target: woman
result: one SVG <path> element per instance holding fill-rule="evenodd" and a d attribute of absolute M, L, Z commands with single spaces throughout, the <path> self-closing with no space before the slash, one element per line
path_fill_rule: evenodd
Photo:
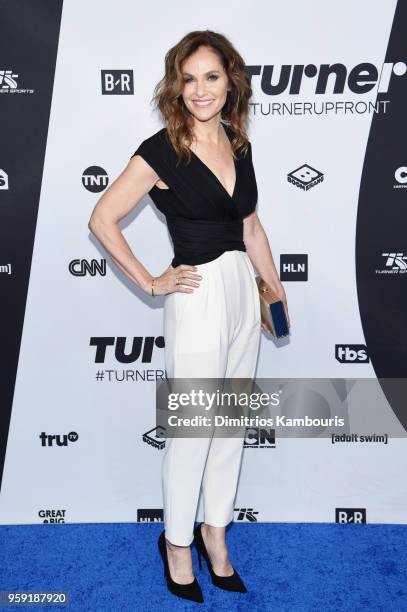
<path fill-rule="evenodd" d="M 261 322 L 258 292 L 253 265 L 284 303 L 288 315 L 285 292 L 277 273 L 267 238 L 256 213 L 257 187 L 252 161 L 251 144 L 247 139 L 245 127 L 252 92 L 241 56 L 224 36 L 207 30 L 190 32 L 166 54 L 165 75 L 156 87 L 154 99 L 166 126 L 142 142 L 121 174 L 99 200 L 91 216 L 89 227 L 125 274 L 151 296 L 165 295 L 164 311 L 165 363 L 168 378 L 219 378 L 254 378 L 260 337 Z M 244 583 L 229 561 L 224 528 L 231 522 L 243 447 L 242 438 L 167 438 L 162 473 L 165 527 L 158 540 L 169 590 L 180 597 L 203 602 L 202 592 L 193 572 L 190 544 L 194 543 L 206 560 L 214 584 L 222 589 L 247 592 Z M 159 277 L 153 277 L 135 257 L 117 225 L 147 193 L 166 218 L 174 249 L 172 263 Z M 205 522 L 193 529 L 202 480 Z"/>

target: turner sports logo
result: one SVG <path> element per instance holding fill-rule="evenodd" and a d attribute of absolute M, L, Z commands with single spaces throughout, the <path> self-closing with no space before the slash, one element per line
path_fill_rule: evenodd
<path fill-rule="evenodd" d="M 42 432 L 39 436 L 41 443 L 41 447 L 67 447 L 69 443 L 73 443 L 77 442 L 79 437 L 77 432 L 73 431 L 67 434 L 46 434 L 46 432 Z"/>
<path fill-rule="evenodd" d="M 315 65 L 311 64 L 256 65 L 246 66 L 246 71 L 251 81 L 260 81 L 260 88 L 265 95 L 276 96 L 285 93 L 292 95 L 299 95 L 306 87 L 308 91 L 311 82 L 315 94 L 331 94 L 342 95 L 346 90 L 357 95 L 363 95 L 377 88 L 377 94 L 387 93 L 391 79 L 395 77 L 405 77 L 407 70 L 407 65 L 403 62 L 386 62 L 378 66 L 369 62 L 362 62 L 353 67 L 349 67 L 342 63 L 326 64 Z"/>
<path fill-rule="evenodd" d="M 385 258 L 384 267 L 375 269 L 375 274 L 403 274 L 407 273 L 407 255 L 403 252 L 385 252 L 381 255 Z"/>
<path fill-rule="evenodd" d="M 0 69 L 0 94 L 33 94 L 35 90 L 33 89 L 20 88 L 19 89 L 17 79 L 21 76 L 10 69 Z"/>
<path fill-rule="evenodd" d="M 134 337 L 128 343 L 126 337 L 91 337 L 89 345 L 96 347 L 94 363 L 105 363 L 107 357 L 112 357 L 112 353 L 117 362 L 124 363 L 133 363 L 141 359 L 141 363 L 151 363 L 153 355 L 154 349 L 164 349 L 164 336 L 153 337 L 147 336 L 145 337 L 141 336 L 139 337 Z"/>
<path fill-rule="evenodd" d="M 366 508 L 336 508 L 335 513 L 335 522 L 343 524 L 361 524 L 366 523 Z"/>
<path fill-rule="evenodd" d="M 257 522 L 257 515 L 260 513 L 252 508 L 234 508 L 234 512 L 237 512 L 238 514 L 235 520 L 240 521 Z"/>

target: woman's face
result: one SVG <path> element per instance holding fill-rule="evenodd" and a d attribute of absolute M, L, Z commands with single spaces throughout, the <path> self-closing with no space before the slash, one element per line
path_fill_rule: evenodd
<path fill-rule="evenodd" d="M 217 54 L 211 49 L 205 46 L 201 46 L 190 56 L 184 62 L 182 68 L 182 75 L 184 82 L 184 87 L 182 95 L 186 107 L 195 118 L 200 121 L 207 121 L 218 115 L 225 104 L 229 85 L 227 75 Z"/>

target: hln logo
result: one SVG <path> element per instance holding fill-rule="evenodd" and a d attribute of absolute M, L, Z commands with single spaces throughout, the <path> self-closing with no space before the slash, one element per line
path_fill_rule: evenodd
<path fill-rule="evenodd" d="M 162 507 L 161 509 L 137 509 L 137 522 L 163 522 L 164 518 Z"/>
<path fill-rule="evenodd" d="M 101 77 L 102 95 L 130 95 L 134 94 L 133 75 L 133 70 L 101 70 Z"/>
<path fill-rule="evenodd" d="M 336 523 L 347 524 L 353 523 L 354 524 L 359 524 L 366 523 L 366 508 L 336 508 L 335 515 L 335 519 Z"/>
<path fill-rule="evenodd" d="M 96 259 L 92 259 L 89 263 L 86 259 L 73 259 L 69 264 L 69 271 L 72 275 L 77 276 L 84 276 L 88 273 L 90 276 L 94 276 L 98 273 L 102 276 L 106 276 L 106 259 L 101 259 L 99 263 Z"/>
<path fill-rule="evenodd" d="M 308 281 L 308 254 L 280 254 L 280 280 L 289 281 Z"/>

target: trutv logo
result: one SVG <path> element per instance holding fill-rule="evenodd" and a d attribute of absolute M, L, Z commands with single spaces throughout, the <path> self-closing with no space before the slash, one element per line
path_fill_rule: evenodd
<path fill-rule="evenodd" d="M 335 517 L 336 523 L 347 524 L 361 524 L 366 523 L 366 508 L 336 508 Z"/>
<path fill-rule="evenodd" d="M 259 76 L 261 91 L 266 95 L 275 96 L 285 93 L 298 96 L 303 88 L 309 89 L 310 82 L 313 86 L 315 94 L 343 94 L 346 88 L 354 94 L 365 94 L 374 89 L 379 94 L 388 92 L 390 82 L 392 78 L 406 76 L 407 66 L 404 62 L 385 62 L 380 67 L 368 62 L 363 62 L 353 67 L 349 67 L 342 63 L 316 65 L 312 64 L 284 64 L 280 66 L 270 65 L 254 65 L 246 66 L 246 71 L 251 81 L 256 80 Z"/>
<path fill-rule="evenodd" d="M 69 443 L 76 443 L 79 437 L 77 432 L 69 432 L 71 433 L 60 435 L 62 434 L 46 434 L 46 432 L 42 432 L 39 436 L 41 443 L 42 447 L 67 447 Z"/>
<path fill-rule="evenodd" d="M 336 344 L 335 347 L 335 359 L 341 363 L 369 363 L 369 358 L 367 352 L 367 348 L 364 344 L 342 345 Z"/>

